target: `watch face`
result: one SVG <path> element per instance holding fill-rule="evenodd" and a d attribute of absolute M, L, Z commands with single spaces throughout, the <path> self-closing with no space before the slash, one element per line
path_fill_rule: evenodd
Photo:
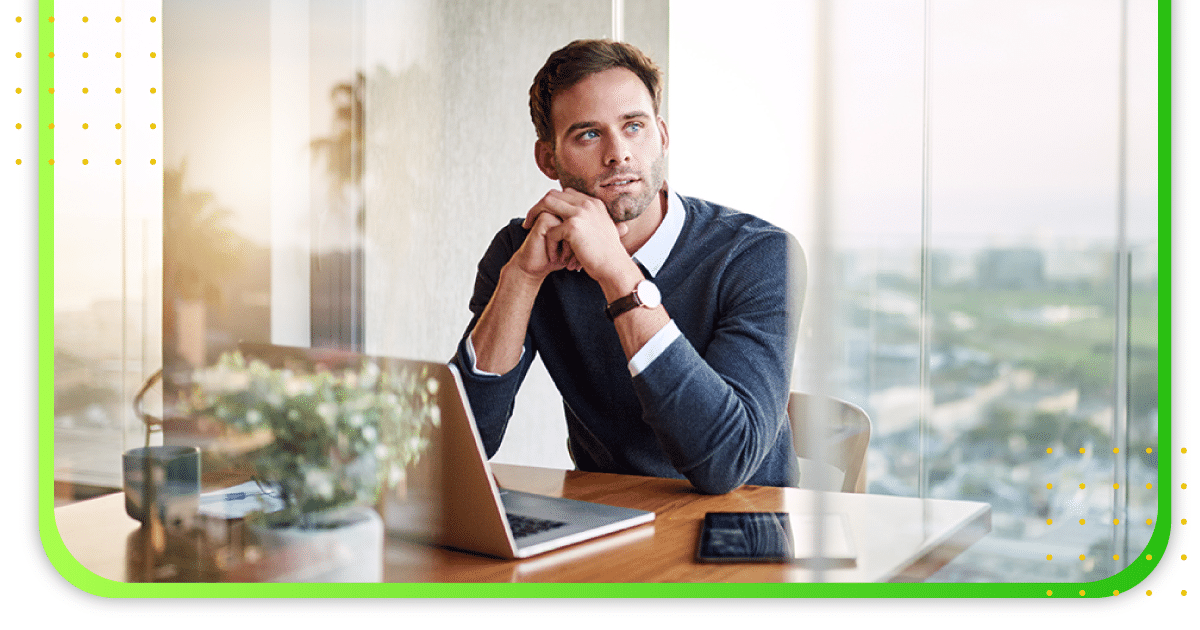
<path fill-rule="evenodd" d="M 655 284 L 648 280 L 642 280 L 636 287 L 636 291 L 639 301 L 645 306 L 649 308 L 657 308 L 661 303 L 661 293 Z"/>

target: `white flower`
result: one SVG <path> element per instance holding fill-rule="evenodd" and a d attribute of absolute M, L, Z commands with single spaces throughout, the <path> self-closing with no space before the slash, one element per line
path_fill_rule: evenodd
<path fill-rule="evenodd" d="M 284 381 L 284 390 L 287 396 L 292 397 L 303 394 L 307 394 L 313 392 L 313 384 L 309 379 L 293 376 L 289 374 Z"/>
<path fill-rule="evenodd" d="M 305 483 L 309 489 L 319 496 L 327 499 L 332 497 L 334 489 L 333 479 L 329 472 L 318 468 L 308 468 L 305 472 Z"/>
<path fill-rule="evenodd" d="M 332 426 L 336 421 L 338 410 L 337 404 L 328 402 L 317 404 L 316 409 L 317 414 L 325 420 L 327 424 Z"/>

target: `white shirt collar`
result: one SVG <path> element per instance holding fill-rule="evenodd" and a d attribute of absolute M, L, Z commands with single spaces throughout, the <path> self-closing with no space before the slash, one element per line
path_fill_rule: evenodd
<path fill-rule="evenodd" d="M 658 228 L 651 237 L 633 256 L 635 260 L 644 266 L 651 276 L 657 276 L 681 234 L 685 221 L 685 210 L 681 197 L 668 187 L 666 215 Z"/>

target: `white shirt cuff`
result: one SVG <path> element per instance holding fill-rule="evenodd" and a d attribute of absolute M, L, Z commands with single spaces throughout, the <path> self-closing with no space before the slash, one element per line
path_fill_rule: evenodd
<path fill-rule="evenodd" d="M 472 338 L 468 333 L 465 343 L 466 353 L 469 360 L 469 366 L 472 373 L 477 376 L 490 376 L 495 377 L 501 375 L 481 370 L 477 366 L 477 360 Z M 524 347 L 522 347 L 521 354 L 519 358 L 523 358 L 524 352 Z"/>
<path fill-rule="evenodd" d="M 649 340 L 632 358 L 628 364 L 631 375 L 635 377 L 649 366 L 672 343 L 682 334 L 672 319 Z"/>

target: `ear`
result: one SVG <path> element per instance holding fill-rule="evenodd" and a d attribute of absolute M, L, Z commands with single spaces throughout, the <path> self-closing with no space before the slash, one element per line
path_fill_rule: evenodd
<path fill-rule="evenodd" d="M 555 166 L 554 153 L 554 149 L 549 142 L 539 140 L 535 142 L 535 160 L 539 169 L 549 178 L 553 180 L 559 180 L 559 175 Z"/>
<path fill-rule="evenodd" d="M 662 141 L 662 149 L 664 154 L 666 153 L 669 147 L 669 136 L 666 123 L 662 116 L 657 116 L 657 123 Z"/>

